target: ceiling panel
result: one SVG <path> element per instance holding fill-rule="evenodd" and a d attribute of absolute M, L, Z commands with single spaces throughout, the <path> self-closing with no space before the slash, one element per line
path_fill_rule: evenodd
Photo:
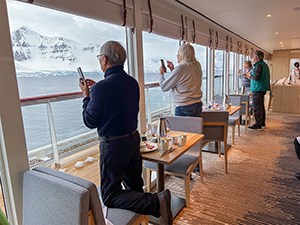
<path fill-rule="evenodd" d="M 185 4 L 219 24 L 263 49 L 271 53 L 275 50 L 288 49 L 295 49 L 300 48 L 300 0 L 179 0 L 178 2 Z M 268 18 L 265 16 L 270 13 L 272 17 Z M 284 47 L 280 46 L 282 41 Z"/>

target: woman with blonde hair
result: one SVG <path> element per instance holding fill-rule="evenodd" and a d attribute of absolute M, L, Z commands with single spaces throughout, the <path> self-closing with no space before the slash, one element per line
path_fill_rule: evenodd
<path fill-rule="evenodd" d="M 247 60 L 245 61 L 244 62 L 244 69 L 243 73 L 240 69 L 238 72 L 239 77 L 240 76 L 242 84 L 242 94 L 246 93 L 245 92 L 245 91 L 248 92 L 250 91 L 250 80 L 247 76 L 247 74 L 251 74 L 252 70 L 253 70 L 252 63 L 252 62 Z"/>
<path fill-rule="evenodd" d="M 195 51 L 192 45 L 185 43 L 179 47 L 177 58 L 178 66 L 174 67 L 174 65 L 171 61 L 167 61 L 167 66 L 171 72 L 171 76 L 167 79 L 165 79 L 164 74 L 166 72 L 166 68 L 160 66 L 160 75 L 161 75 L 159 83 L 162 91 L 165 92 L 171 90 L 173 102 L 176 106 L 175 111 L 175 116 L 193 116 L 197 117 L 200 116 L 202 109 L 202 100 L 201 102 L 202 94 L 201 88 L 202 82 L 202 71 L 200 63 L 196 60 L 195 55 Z"/>

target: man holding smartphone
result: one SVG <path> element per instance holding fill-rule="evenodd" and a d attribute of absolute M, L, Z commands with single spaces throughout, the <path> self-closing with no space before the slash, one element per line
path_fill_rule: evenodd
<path fill-rule="evenodd" d="M 143 189 L 142 168 L 142 160 L 140 150 L 140 136 L 137 127 L 139 107 L 139 86 L 136 80 L 124 71 L 123 66 L 127 56 L 124 48 L 119 42 L 113 41 L 108 41 L 100 48 L 100 53 L 97 57 L 100 63 L 101 68 L 104 73 L 104 79 L 96 83 L 91 79 L 80 80 L 79 85 L 84 94 L 83 105 L 83 120 L 86 126 L 92 129 L 97 127 L 100 143 L 100 161 L 101 183 L 101 193 L 103 202 L 107 207 L 127 209 L 142 214 L 148 214 L 157 217 L 161 216 L 163 223 L 167 225 L 172 224 L 172 213 L 170 209 L 170 201 L 171 197 L 169 189 L 159 193 L 144 193 Z M 126 189 L 122 189 L 122 182 Z"/>

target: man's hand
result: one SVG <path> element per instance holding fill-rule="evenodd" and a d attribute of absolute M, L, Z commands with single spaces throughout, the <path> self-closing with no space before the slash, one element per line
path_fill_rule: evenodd
<path fill-rule="evenodd" d="M 79 80 L 79 86 L 84 95 L 84 97 L 85 97 L 89 96 L 90 92 L 90 89 L 96 82 L 90 79 L 85 79 L 85 82 L 81 77 Z"/>

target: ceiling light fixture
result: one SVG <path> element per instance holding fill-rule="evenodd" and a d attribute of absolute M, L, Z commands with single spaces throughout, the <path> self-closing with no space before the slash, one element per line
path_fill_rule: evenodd
<path fill-rule="evenodd" d="M 283 43 L 284 42 L 280 42 L 281 46 Z"/>
<path fill-rule="evenodd" d="M 271 14 L 267 14 L 267 15 L 265 16 L 269 18 L 273 16 Z"/>
<path fill-rule="evenodd" d="M 279 33 L 280 32 L 275 32 L 275 35 L 278 35 Z"/>

